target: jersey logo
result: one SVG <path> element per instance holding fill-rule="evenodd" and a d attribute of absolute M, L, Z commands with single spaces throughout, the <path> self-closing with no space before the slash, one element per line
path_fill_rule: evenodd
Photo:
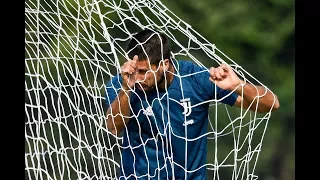
<path fill-rule="evenodd" d="M 148 116 L 153 116 L 154 115 L 152 109 L 151 105 L 150 107 L 149 105 L 146 109 L 146 110 L 143 111 L 143 115 L 144 114 Z"/>
<path fill-rule="evenodd" d="M 191 106 L 190 98 L 185 98 L 187 99 L 181 99 L 180 101 L 182 106 L 183 106 L 184 110 L 185 111 L 181 113 L 185 115 L 185 116 L 189 116 L 190 115 L 192 111 Z"/>

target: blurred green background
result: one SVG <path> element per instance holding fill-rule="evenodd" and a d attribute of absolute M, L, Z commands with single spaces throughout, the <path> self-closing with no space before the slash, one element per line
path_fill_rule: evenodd
<path fill-rule="evenodd" d="M 215 44 L 218 48 L 261 82 L 272 90 L 278 96 L 280 103 L 280 109 L 272 113 L 262 145 L 262 150 L 259 156 L 256 172 L 259 174 L 259 179 L 268 180 L 291 180 L 295 179 L 295 115 L 294 83 L 295 49 L 295 2 L 291 0 L 231 0 L 227 1 L 223 0 L 161 0 L 167 7 L 178 16 L 189 24 L 200 34 L 209 41 Z"/>
<path fill-rule="evenodd" d="M 43 109 L 26 106 L 26 135 L 45 137 L 47 144 L 54 144 L 58 150 L 62 144 L 52 142 L 64 142 L 63 146 L 67 147 L 85 138 L 84 142 L 97 145 L 95 139 L 104 138 L 106 133 L 100 129 L 90 128 L 81 131 L 82 127 L 96 127 L 91 119 L 97 118 L 102 125 L 105 111 L 105 104 L 103 98 L 99 99 L 105 95 L 103 86 L 116 71 L 113 55 L 102 52 L 110 52 L 111 47 L 104 34 L 101 26 L 99 14 L 103 14 L 105 23 L 111 36 L 116 38 L 120 65 L 126 60 L 121 54 L 121 49 L 125 44 L 128 33 L 120 30 L 124 16 L 112 10 L 112 6 L 117 5 L 125 9 L 131 7 L 122 1 L 106 1 L 106 5 L 99 1 L 100 12 L 95 10 L 95 3 L 91 4 L 86 1 L 75 1 L 71 0 L 55 2 L 47 1 L 40 1 L 40 7 L 37 0 L 26 1 L 26 14 L 26 104 L 41 105 Z M 263 180 L 293 180 L 295 169 L 295 121 L 294 78 L 295 44 L 294 1 L 284 0 L 231 0 L 227 1 L 219 0 L 162 0 L 161 2 L 174 14 L 189 25 L 204 38 L 215 45 L 220 50 L 250 74 L 270 89 L 278 96 L 280 103 L 280 109 L 272 113 L 271 117 L 266 130 L 255 171 L 259 178 Z M 197 59 L 208 67 L 216 64 L 202 52 L 194 50 L 190 50 Z M 90 156 L 92 152 L 83 149 L 84 158 L 78 160 L 87 167 L 89 174 L 93 172 Z M 67 128 L 56 123 L 37 126 L 33 121 L 50 119 L 55 117 L 68 126 Z M 168 28 L 182 45 L 187 46 L 188 36 L 174 31 L 174 27 Z M 26 154 L 35 150 L 39 141 L 26 138 Z M 140 29 L 126 18 L 125 22 L 129 32 L 134 33 Z M 228 153 L 230 149 L 226 150 L 224 146 L 233 145 L 233 140 L 217 146 Z M 37 161 L 28 156 L 26 162 L 27 166 L 37 166 L 30 162 Z M 144 25 L 149 24 L 142 16 L 136 13 Z M 153 17 L 152 13 L 144 8 L 146 14 L 152 19 L 158 19 Z M 94 19 L 97 21 L 83 21 L 81 25 L 77 19 Z M 209 146 L 209 161 L 213 164 L 213 157 Z M 47 146 L 44 142 L 38 151 L 45 150 Z M 53 158 L 45 161 L 50 167 L 50 161 L 60 161 Z M 32 75 L 42 74 L 45 80 Z M 76 173 L 71 172 L 69 177 L 77 177 Z M 40 87 L 44 89 L 39 93 L 35 87 Z M 80 139 L 74 139 L 68 134 L 73 134 Z M 89 114 L 82 114 L 78 116 L 79 110 Z M 261 136 L 253 135 L 261 141 Z M 116 152 L 112 156 L 119 158 Z M 54 152 L 51 157 L 58 157 Z M 70 106 L 71 102 L 78 106 Z M 37 21 L 42 25 L 37 27 Z M 214 111 L 209 116 L 214 117 Z M 222 119 L 227 115 L 221 114 Z M 67 154 L 77 153 L 68 151 Z M 123 11 L 129 15 L 130 11 Z M 223 125 L 227 122 L 218 122 Z M 239 112 L 234 111 L 233 116 Z M 36 13 L 31 13 L 34 8 Z M 111 139 L 111 144 L 116 141 Z M 37 40 L 43 43 L 37 44 Z M 48 171 L 52 173 L 49 166 Z M 181 27 L 185 26 L 180 22 Z M 60 9 L 59 13 L 55 12 Z"/>

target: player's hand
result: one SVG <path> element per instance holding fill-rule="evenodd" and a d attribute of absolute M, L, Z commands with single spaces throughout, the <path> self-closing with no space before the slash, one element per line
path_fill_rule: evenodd
<path fill-rule="evenodd" d="M 123 66 L 121 68 L 122 83 L 123 88 L 126 90 L 128 90 L 133 87 L 136 81 L 136 64 L 138 60 L 138 56 L 136 54 L 133 58 L 133 60 L 129 60 L 123 64 Z"/>
<path fill-rule="evenodd" d="M 233 90 L 239 86 L 241 82 L 237 75 L 234 72 L 230 66 L 226 64 L 221 64 L 220 66 L 216 68 L 212 67 L 210 69 L 210 75 L 209 80 L 216 84 L 219 88 L 232 91 Z"/>

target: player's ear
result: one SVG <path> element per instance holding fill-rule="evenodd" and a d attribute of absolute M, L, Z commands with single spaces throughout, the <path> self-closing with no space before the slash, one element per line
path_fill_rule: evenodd
<path fill-rule="evenodd" d="M 169 63 L 170 65 L 169 60 L 170 59 L 164 59 L 163 61 L 164 67 L 164 71 L 167 71 L 169 68 Z"/>

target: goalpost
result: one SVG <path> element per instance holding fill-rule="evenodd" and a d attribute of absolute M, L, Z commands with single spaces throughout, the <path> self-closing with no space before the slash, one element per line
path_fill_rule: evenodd
<path fill-rule="evenodd" d="M 115 136 L 106 129 L 106 107 L 105 103 L 106 83 L 119 71 L 121 66 L 127 59 L 125 48 L 127 42 L 136 32 L 147 28 L 156 29 L 167 36 L 171 42 L 173 58 L 190 60 L 205 68 L 204 61 L 209 61 L 211 66 L 215 67 L 223 63 L 229 64 L 238 75 L 248 83 L 263 85 L 234 61 L 228 57 L 213 44 L 209 42 L 189 25 L 177 16 L 159 0 L 26 0 L 25 5 L 25 154 L 25 173 L 27 179 L 118 179 L 121 160 L 122 136 Z M 208 134 L 204 134 L 208 141 L 208 151 L 206 167 L 208 179 L 258 179 L 255 171 L 265 132 L 272 111 L 264 114 L 241 109 L 237 109 L 226 106 L 217 101 L 211 101 L 210 106 Z M 145 177 L 152 177 L 151 173 Z"/>

